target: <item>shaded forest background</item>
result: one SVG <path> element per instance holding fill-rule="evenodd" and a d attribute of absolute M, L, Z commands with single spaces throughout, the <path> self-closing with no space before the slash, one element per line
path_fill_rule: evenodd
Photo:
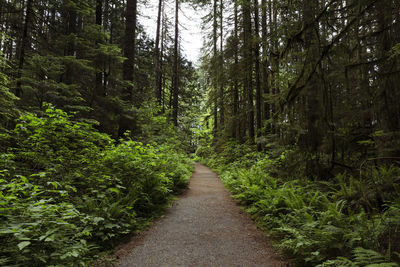
<path fill-rule="evenodd" d="M 160 212 L 174 194 L 187 183 L 190 174 L 189 153 L 216 169 L 234 196 L 242 202 L 261 227 L 267 230 L 278 240 L 277 248 L 299 266 L 366 266 L 373 263 L 394 266 L 399 262 L 400 182 L 400 74 L 400 3 L 395 0 L 225 0 L 158 1 L 155 40 L 151 39 L 138 20 L 138 5 L 148 5 L 138 0 L 0 0 L 0 127 L 2 211 L 0 234 L 3 242 L 1 263 L 25 264 L 32 261 L 36 264 L 85 264 L 106 247 L 128 232 L 139 229 Z M 182 54 L 180 42 L 180 5 L 185 2 L 207 14 L 203 19 L 204 45 L 200 67 L 196 68 Z M 35 209 L 38 217 L 23 212 Z M 84 205 L 92 200 L 92 210 Z M 39 209 L 34 203 L 43 201 Z"/>
<path fill-rule="evenodd" d="M 156 135 L 149 132 L 146 126 L 150 125 L 154 114 L 169 114 L 169 120 L 175 122 L 177 118 L 178 100 L 182 118 L 181 125 L 190 124 L 190 121 L 184 121 L 183 116 L 195 112 L 201 97 L 196 70 L 178 51 L 179 39 L 175 34 L 174 14 L 167 14 L 160 5 L 158 17 L 157 40 L 151 40 L 141 24 L 137 24 L 137 1 L 36 1 L 1 1 L 2 73 L 4 97 L 2 127 L 7 128 L 13 117 L 12 102 L 13 97 L 7 93 L 7 89 L 19 98 L 14 108 L 22 110 L 38 112 L 44 109 L 44 103 L 51 103 L 66 111 L 75 113 L 75 118 L 96 124 L 98 129 L 116 138 L 121 137 L 126 130 L 132 131 L 136 137 Z M 179 85 L 179 96 L 173 92 Z"/>
<path fill-rule="evenodd" d="M 214 2 L 208 22 L 213 30 L 210 34 L 209 53 L 202 62 L 212 88 L 209 102 L 212 107 L 214 144 L 219 148 L 228 139 L 241 143 L 245 142 L 256 143 L 258 151 L 269 151 L 290 148 L 294 166 L 302 165 L 302 174 L 311 177 L 324 177 L 359 166 L 360 161 L 373 157 L 399 157 L 399 131 L 400 127 L 399 82 L 399 3 L 392 1 L 264 1 Z M 229 30 L 224 30 L 229 23 Z"/>
<path fill-rule="evenodd" d="M 203 120 L 208 130 L 204 131 L 197 153 L 205 163 L 217 170 L 227 187 L 253 217 L 260 227 L 267 230 L 276 240 L 276 247 L 298 266 L 398 266 L 399 258 L 399 218 L 400 94 L 399 81 L 400 5 L 398 1 L 384 0 L 354 0 L 291 1 L 261 0 L 225 1 L 202 1 L 209 14 L 204 20 L 209 36 L 201 68 L 208 78 L 208 111 Z"/>

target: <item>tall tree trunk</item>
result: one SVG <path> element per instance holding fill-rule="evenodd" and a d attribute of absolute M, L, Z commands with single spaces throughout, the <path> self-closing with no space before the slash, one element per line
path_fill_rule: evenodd
<path fill-rule="evenodd" d="M 160 43 L 160 35 L 161 21 L 162 11 L 163 1 L 159 0 L 158 9 L 157 23 L 156 34 L 155 47 L 154 58 L 155 78 L 154 91 L 155 89 L 155 98 L 158 105 L 161 106 L 162 102 L 162 95 L 160 65 L 160 51 L 159 47 Z"/>
<path fill-rule="evenodd" d="M 254 124 L 254 105 L 253 103 L 254 99 L 253 95 L 252 76 L 253 67 L 252 50 L 252 38 L 251 29 L 252 31 L 251 22 L 251 4 L 250 0 L 243 0 L 242 3 L 243 25 L 244 61 L 245 74 L 244 75 L 244 89 L 247 95 L 247 106 L 248 128 L 248 136 L 251 143 L 253 143 L 255 135 Z"/>
<path fill-rule="evenodd" d="M 395 105 L 392 100 L 394 95 L 392 91 L 395 87 L 392 81 L 392 73 L 394 69 L 393 59 L 388 58 L 391 50 L 394 44 L 392 40 L 390 26 L 393 22 L 392 9 L 392 0 L 382 0 L 377 3 L 377 8 L 378 12 L 377 17 L 378 26 L 381 33 L 378 39 L 379 55 L 381 59 L 381 62 L 379 66 L 380 84 L 380 94 L 383 104 L 380 111 L 381 122 L 384 129 L 389 132 L 392 131 L 399 130 L 399 119 L 395 111 L 395 107 L 398 102 L 398 98 Z"/>
<path fill-rule="evenodd" d="M 224 126 L 224 112 L 225 114 L 224 105 L 224 61 L 223 40 L 223 0 L 220 0 L 220 49 L 220 53 L 219 74 L 219 83 L 220 88 L 219 93 L 219 98 L 220 118 L 220 125 L 221 131 L 223 130 Z"/>
<path fill-rule="evenodd" d="M 3 7 L 3 3 L 4 2 L 0 1 L 0 32 L 6 32 L 8 22 L 5 18 L 3 22 L 3 18 L 4 14 Z M 3 42 L 0 42 L 0 51 L 3 51 L 3 55 L 6 56 L 4 48 L 5 48 L 6 41 L 3 39 L 2 38 Z"/>
<path fill-rule="evenodd" d="M 218 133 L 218 94 L 217 79 L 218 75 L 217 60 L 217 27 L 218 29 L 217 20 L 217 0 L 214 0 L 213 5 L 213 49 L 212 70 L 212 80 L 214 92 L 214 131 L 213 129 L 214 138 L 216 138 Z"/>
<path fill-rule="evenodd" d="M 67 43 L 65 44 L 64 51 L 64 55 L 67 56 L 76 56 L 75 51 L 76 53 L 76 38 L 75 38 L 77 31 L 77 20 L 78 16 L 77 12 L 76 7 L 72 6 L 68 6 L 68 2 L 69 1 L 65 0 L 63 2 L 67 9 L 66 14 L 64 14 L 66 22 L 66 29 L 65 27 L 66 32 L 65 33 L 68 37 Z M 61 78 L 61 82 L 62 81 L 67 84 L 72 84 L 74 81 L 73 76 L 74 70 L 72 66 L 71 65 L 67 65 L 65 71 L 65 72 Z"/>
<path fill-rule="evenodd" d="M 316 174 L 319 175 L 322 170 L 322 166 L 319 159 L 319 147 L 321 143 L 321 122 L 323 111 L 321 107 L 321 92 L 319 82 L 315 77 L 307 83 L 305 94 L 306 94 L 306 131 L 305 140 L 306 140 L 304 149 L 308 152 L 307 158 L 306 169 L 307 175 L 312 176 Z M 317 6 L 317 3 L 312 0 L 307 0 L 303 2 L 303 22 L 305 26 L 305 40 L 304 44 L 305 60 L 304 64 L 305 72 L 308 73 L 312 71 L 314 65 L 320 54 L 319 50 L 320 44 L 314 28 L 318 26 L 314 23 Z"/>
<path fill-rule="evenodd" d="M 103 20 L 103 0 L 96 0 L 96 10 L 95 14 L 96 18 L 96 25 L 102 26 Z"/>
<path fill-rule="evenodd" d="M 164 76 L 163 70 L 164 68 L 163 64 L 164 56 L 164 43 L 166 32 L 167 31 L 166 28 L 167 26 L 164 20 L 165 20 L 165 15 L 164 6 L 166 5 L 163 5 L 162 12 L 162 28 L 161 33 L 162 31 L 161 38 L 161 42 L 160 61 L 160 70 L 159 87 L 161 88 L 162 106 L 162 112 L 164 115 L 165 111 L 165 86 L 166 80 Z"/>
<path fill-rule="evenodd" d="M 238 120 L 239 122 L 239 82 L 238 78 L 239 68 L 239 42 L 238 29 L 239 25 L 238 18 L 238 0 L 235 0 L 234 7 L 234 36 L 235 40 L 234 55 L 234 79 L 233 106 L 233 113 L 234 117 L 233 122 L 233 130 L 232 135 L 239 140 L 241 139 L 240 134 L 240 130 Z"/>
<path fill-rule="evenodd" d="M 254 26 L 255 24 L 254 31 L 255 35 L 254 52 L 255 66 L 255 70 L 256 80 L 255 78 L 256 86 L 256 119 L 257 139 L 261 137 L 262 119 L 262 97 L 261 92 L 260 69 L 260 47 L 259 42 L 260 44 L 259 27 L 259 5 L 258 0 L 254 0 Z M 258 151 L 261 151 L 261 143 L 257 140 L 257 147 Z"/>
<path fill-rule="evenodd" d="M 104 95 L 103 86 L 103 72 L 101 64 L 99 62 L 97 67 L 96 74 L 96 79 L 95 77 L 96 83 L 96 96 L 103 95 Z M 97 24 L 100 28 L 102 26 L 103 22 L 103 0 L 96 0 L 96 26 Z M 97 39 L 96 44 L 98 44 L 102 41 Z"/>
<path fill-rule="evenodd" d="M 179 0 L 175 0 L 175 29 L 174 50 L 173 75 L 173 98 L 172 102 L 173 114 L 173 122 L 175 126 L 178 126 L 178 108 L 179 86 L 179 70 L 178 63 L 179 55 L 178 51 L 179 43 Z"/>
<path fill-rule="evenodd" d="M 270 90 L 268 82 L 268 42 L 267 37 L 268 39 L 267 20 L 267 4 L 266 0 L 262 0 L 262 23 L 261 21 L 262 29 L 262 59 L 263 57 L 262 64 L 262 79 L 263 91 L 264 95 L 268 95 L 270 94 Z M 270 118 L 270 105 L 268 101 L 269 100 L 265 101 L 264 102 L 264 120 L 269 120 Z M 267 130 L 271 128 L 269 127 L 270 123 L 267 123 Z"/>
<path fill-rule="evenodd" d="M 5 20 L 3 23 L 3 1 L 0 1 L 0 31 L 3 32 L 4 32 L 4 28 L 3 27 L 5 23 Z M 2 42 L 0 42 L 0 52 L 2 48 Z"/>
<path fill-rule="evenodd" d="M 135 52 L 136 25 L 137 15 L 137 0 L 127 0 L 126 15 L 125 28 L 124 51 L 124 55 L 127 59 L 124 61 L 123 68 L 123 79 L 132 83 L 134 82 L 134 74 Z M 125 87 L 124 95 L 124 99 L 132 103 L 133 101 L 133 85 L 129 85 Z"/>
<path fill-rule="evenodd" d="M 67 25 L 66 34 L 69 35 L 77 33 L 77 10 L 74 8 L 76 7 L 69 7 L 67 17 Z M 73 56 L 75 53 L 75 39 L 71 39 L 73 40 L 69 40 L 69 41 L 66 48 L 66 53 L 65 55 L 69 56 Z M 67 5 L 67 0 L 66 3 Z"/>
<path fill-rule="evenodd" d="M 27 0 L 27 4 L 26 11 L 23 28 L 23 32 L 21 42 L 19 56 L 18 72 L 17 76 L 18 79 L 16 89 L 16 96 L 21 98 L 22 94 L 21 81 L 20 79 L 22 75 L 22 70 L 24 66 L 26 50 L 30 48 L 29 31 L 28 32 L 31 21 L 31 17 L 33 12 L 32 0 Z"/>
<path fill-rule="evenodd" d="M 269 47 L 270 47 L 269 54 L 269 60 L 271 65 L 270 86 L 271 86 L 270 91 L 271 94 L 274 95 L 277 93 L 276 84 L 277 71 L 276 57 L 272 54 L 276 54 L 277 52 L 275 49 L 275 43 L 274 39 L 278 38 L 277 37 L 277 34 L 275 30 L 276 18 L 275 13 L 277 12 L 275 11 L 276 5 L 276 0 L 269 0 L 268 4 L 269 22 L 269 30 L 270 34 Z M 277 110 L 276 111 L 276 106 L 274 102 L 272 102 L 271 105 L 271 118 L 275 118 Z M 271 124 L 271 132 L 275 134 L 276 127 L 275 122 L 274 120 Z"/>
<path fill-rule="evenodd" d="M 105 1 L 104 4 L 104 12 L 103 27 L 105 30 L 109 30 L 109 19 L 110 5 L 109 1 L 111 0 L 103 0 Z"/>
<path fill-rule="evenodd" d="M 109 37 L 110 35 L 109 40 L 105 39 L 106 44 L 108 41 L 111 45 L 112 42 L 111 33 L 110 13 L 109 15 L 110 9 L 110 0 L 104 0 L 104 9 L 103 16 L 104 14 L 103 23 L 103 30 L 110 32 Z M 111 60 L 109 57 L 107 60 L 106 66 L 104 69 L 103 76 L 104 74 L 103 81 L 103 95 L 107 97 L 107 94 L 108 78 L 111 73 Z"/>
<path fill-rule="evenodd" d="M 398 8 L 394 5 L 392 0 L 382 0 L 377 2 L 377 16 L 378 30 L 380 34 L 378 38 L 378 55 L 380 62 L 378 65 L 379 91 L 378 117 L 381 126 L 387 135 L 384 146 L 383 143 L 379 149 L 380 155 L 395 157 L 400 155 L 400 149 L 398 146 L 398 141 L 400 137 L 400 105 L 399 101 L 400 97 L 398 80 L 399 64 L 397 57 L 391 57 L 391 48 L 395 45 L 396 35 L 396 28 L 394 20 L 394 8 L 398 13 Z"/>
<path fill-rule="evenodd" d="M 126 13 L 125 26 L 124 49 L 124 56 L 126 59 L 123 64 L 123 79 L 131 83 L 124 86 L 122 93 L 122 99 L 129 103 L 134 104 L 139 104 L 134 102 L 133 96 L 134 90 L 133 84 L 134 80 L 134 72 L 135 56 L 136 44 L 135 40 L 136 36 L 137 5 L 137 0 L 127 0 Z M 131 129 L 135 129 L 136 122 L 132 121 L 122 114 L 121 115 L 119 122 L 118 136 L 122 137 L 126 130 Z"/>

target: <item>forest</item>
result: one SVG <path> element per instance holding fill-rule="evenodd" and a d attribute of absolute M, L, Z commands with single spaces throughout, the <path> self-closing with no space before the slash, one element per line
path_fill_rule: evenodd
<path fill-rule="evenodd" d="M 104 259 L 124 237 L 142 230 L 163 213 L 187 186 L 193 170 L 193 162 L 201 162 L 216 171 L 230 192 L 263 231 L 271 236 L 276 250 L 295 266 L 400 266 L 400 2 L 396 0 L 115 0 L 0 0 L 0 266 L 90 266 Z M 199 62 L 192 62 L 182 50 L 184 5 L 204 15 L 202 19 L 203 46 Z M 152 3 L 157 10 L 153 18 L 155 33 L 139 23 Z"/>

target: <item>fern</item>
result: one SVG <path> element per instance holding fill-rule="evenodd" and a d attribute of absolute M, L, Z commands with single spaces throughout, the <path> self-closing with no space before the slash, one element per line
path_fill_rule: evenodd
<path fill-rule="evenodd" d="M 316 267 L 337 267 L 341 266 L 346 267 L 395 267 L 400 266 L 396 263 L 387 261 L 384 256 L 379 253 L 375 251 L 358 247 L 353 250 L 354 259 L 352 260 L 342 257 L 338 257 L 337 259 L 325 261 L 325 262 Z"/>
<path fill-rule="evenodd" d="M 384 256 L 379 253 L 375 251 L 359 247 L 353 250 L 353 251 L 355 262 L 359 265 L 372 267 L 374 263 L 375 264 L 386 264 L 385 261 L 386 261 Z M 382 267 L 384 266 L 382 265 L 378 265 Z M 394 266 L 392 265 L 386 265 L 389 266 Z"/>
<path fill-rule="evenodd" d="M 317 267 L 358 267 L 354 262 L 344 257 L 338 257 L 338 258 L 334 260 L 330 260 L 326 261 L 323 263 L 316 266 Z"/>
<path fill-rule="evenodd" d="M 379 263 L 377 264 L 371 264 L 364 266 L 367 267 L 396 267 L 399 265 L 395 263 Z"/>
<path fill-rule="evenodd" d="M 355 266 L 398 266 L 393 261 L 397 261 L 400 257 L 396 253 L 400 248 L 400 205 L 399 201 L 400 189 L 398 182 L 400 174 L 400 168 L 395 167 L 377 168 L 365 173 L 361 182 L 359 177 L 342 174 L 337 176 L 335 181 L 315 182 L 305 179 L 291 179 L 287 177 L 273 177 L 273 172 L 279 162 L 264 155 L 251 153 L 240 157 L 226 165 L 218 167 L 224 182 L 235 197 L 242 203 L 261 228 L 266 230 L 278 241 L 277 247 L 291 257 L 302 266 Z M 384 253 L 387 257 L 383 256 L 376 251 Z"/>

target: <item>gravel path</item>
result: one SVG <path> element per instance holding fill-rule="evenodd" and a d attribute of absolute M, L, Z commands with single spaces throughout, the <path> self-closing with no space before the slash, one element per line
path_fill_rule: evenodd
<path fill-rule="evenodd" d="M 197 164 L 189 185 L 189 190 L 175 202 L 172 208 L 148 230 L 136 236 L 120 250 L 125 250 L 125 256 L 119 261 L 119 266 L 206 266 L 268 266 L 272 267 L 279 266 L 287 266 L 279 258 L 268 244 L 268 240 L 262 232 L 257 229 L 254 223 L 237 205 L 232 199 L 215 173 L 203 165 Z"/>

